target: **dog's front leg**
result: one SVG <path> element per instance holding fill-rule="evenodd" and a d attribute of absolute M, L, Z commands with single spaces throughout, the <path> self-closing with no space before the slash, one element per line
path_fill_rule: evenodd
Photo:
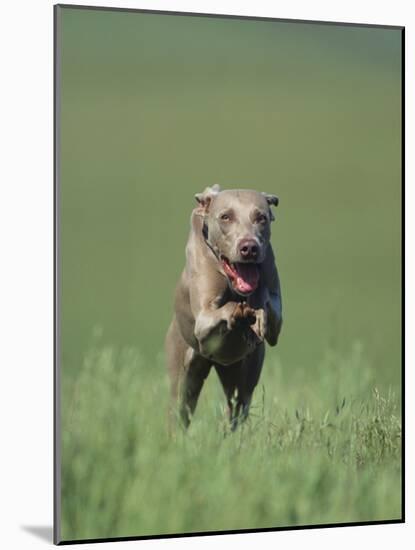
<path fill-rule="evenodd" d="M 276 345 L 280 331 L 282 322 L 282 315 L 281 300 L 279 294 L 272 293 L 266 288 L 262 288 L 249 299 L 249 304 L 255 311 L 256 321 L 252 328 L 252 329 L 261 341 L 266 340 L 270 346 Z"/>
<path fill-rule="evenodd" d="M 282 324 L 282 313 L 281 298 L 279 294 L 269 293 L 269 299 L 266 304 L 266 313 L 267 321 L 266 325 L 265 338 L 270 346 L 274 346 L 277 344 Z"/>

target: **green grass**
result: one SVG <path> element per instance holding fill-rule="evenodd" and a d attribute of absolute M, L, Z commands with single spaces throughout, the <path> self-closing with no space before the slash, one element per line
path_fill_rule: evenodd
<path fill-rule="evenodd" d="M 249 420 L 237 432 L 229 433 L 224 411 L 224 400 L 216 375 L 212 370 L 188 434 L 178 431 L 173 439 L 168 437 L 166 428 L 167 382 L 162 355 L 150 367 L 134 349 L 116 350 L 98 346 L 90 350 L 79 373 L 64 389 L 62 439 L 62 538 L 70 539 L 150 535 L 217 530 L 244 529 L 394 519 L 400 519 L 401 447 L 401 427 L 398 401 L 391 391 L 381 392 L 375 387 L 375 371 L 366 361 L 360 345 L 356 344 L 345 357 L 331 352 L 321 364 L 315 367 L 313 380 L 306 372 L 287 373 L 274 353 L 270 353 L 264 368 L 264 375 L 256 391 Z"/>

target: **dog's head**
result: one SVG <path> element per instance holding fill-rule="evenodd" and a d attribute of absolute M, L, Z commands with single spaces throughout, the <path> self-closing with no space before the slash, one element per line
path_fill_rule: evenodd
<path fill-rule="evenodd" d="M 199 204 L 197 211 L 204 219 L 203 227 L 205 239 L 217 257 L 222 270 L 227 277 L 232 288 L 240 295 L 247 296 L 256 290 L 260 281 L 260 264 L 264 261 L 271 234 L 270 223 L 275 219 L 270 208 L 279 204 L 276 196 L 251 190 L 221 190 L 217 184 L 194 196 Z"/>

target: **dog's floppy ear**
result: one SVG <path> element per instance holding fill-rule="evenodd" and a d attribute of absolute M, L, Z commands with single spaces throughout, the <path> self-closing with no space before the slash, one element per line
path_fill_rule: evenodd
<path fill-rule="evenodd" d="M 276 207 L 279 203 L 279 198 L 275 195 L 262 192 L 262 194 L 265 198 L 266 199 L 269 206 L 270 217 L 271 221 L 275 220 L 275 218 L 273 214 L 271 209 L 271 205 Z"/>
<path fill-rule="evenodd" d="M 199 203 L 199 207 L 202 212 L 207 212 L 210 204 L 213 198 L 221 192 L 220 185 L 216 184 L 211 187 L 207 187 L 202 193 L 195 194 L 195 200 Z"/>

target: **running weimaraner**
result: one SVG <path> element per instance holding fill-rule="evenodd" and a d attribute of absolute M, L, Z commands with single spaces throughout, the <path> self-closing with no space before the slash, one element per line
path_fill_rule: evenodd
<path fill-rule="evenodd" d="M 199 204 L 192 212 L 190 233 L 186 249 L 186 264 L 176 288 L 174 314 L 166 339 L 167 364 L 171 381 L 171 415 L 174 411 L 178 397 L 180 418 L 184 426 L 188 427 L 204 382 L 213 365 L 226 393 L 232 430 L 239 420 L 247 417 L 253 392 L 261 372 L 265 350 L 264 338 L 271 346 L 276 346 L 282 323 L 280 284 L 270 239 L 270 222 L 274 219 L 270 205 L 278 205 L 278 197 L 250 190 L 221 190 L 217 184 L 194 196 Z"/>

